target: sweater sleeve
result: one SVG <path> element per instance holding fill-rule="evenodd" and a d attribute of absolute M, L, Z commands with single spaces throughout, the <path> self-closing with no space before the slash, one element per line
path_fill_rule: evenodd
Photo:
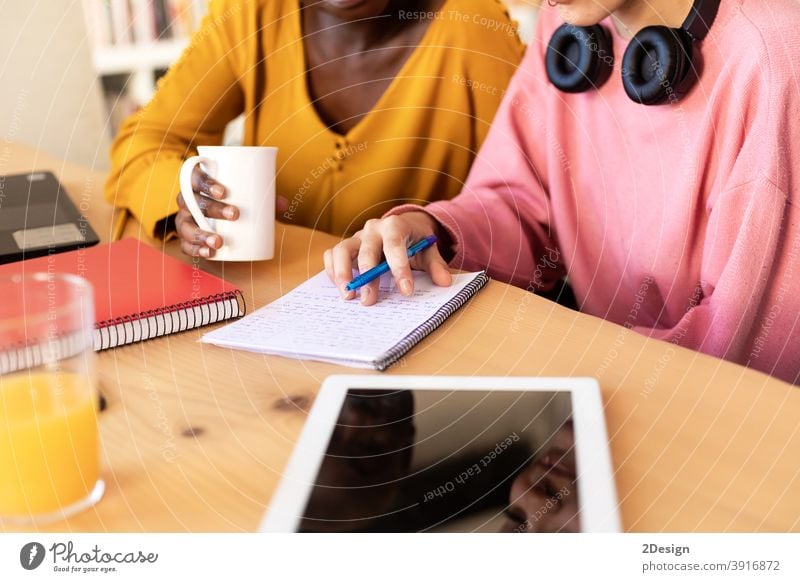
<path fill-rule="evenodd" d="M 210 5 L 208 14 L 181 57 L 160 82 L 154 98 L 142 109 L 124 121 L 111 149 L 111 171 L 105 187 L 105 198 L 115 206 L 127 208 L 140 222 L 147 233 L 154 236 L 157 222 L 178 211 L 176 198 L 179 191 L 179 172 L 184 159 L 194 154 L 198 145 L 217 145 L 221 143 L 226 124 L 243 111 L 244 103 L 239 71 L 242 64 L 237 58 L 241 52 L 241 39 L 246 38 L 246 19 L 243 15 L 242 0 L 214 0 Z"/>
<path fill-rule="evenodd" d="M 783 275 L 781 269 L 782 236 L 788 208 L 786 196 L 770 180 L 761 178 L 724 192 L 711 212 L 704 246 L 699 286 L 684 315 L 673 327 L 656 329 L 635 327 L 636 331 L 649 336 L 743 364 L 750 362 L 760 326 L 759 321 Z"/>
<path fill-rule="evenodd" d="M 707 205 L 708 219 L 703 246 L 699 287 L 681 319 L 670 328 L 636 328 L 641 333 L 756 368 L 779 377 L 796 381 L 800 372 L 800 346 L 796 338 L 800 323 L 800 298 L 795 291 L 800 285 L 800 269 L 797 264 L 800 253 L 800 219 L 795 199 L 800 171 L 800 100 L 791 77 L 775 73 L 775 62 L 771 71 L 758 69 L 740 93 L 741 106 L 750 122 L 743 130 L 744 140 L 720 194 L 709 198 Z"/>
<path fill-rule="evenodd" d="M 551 289 L 564 273 L 563 265 L 553 259 L 558 256 L 551 226 L 551 211 L 547 185 L 547 154 L 542 133 L 531 128 L 545 128 L 547 113 L 541 90 L 547 83 L 543 63 L 544 56 L 543 35 L 541 29 L 512 80 L 486 139 L 478 155 L 462 192 L 452 200 L 432 203 L 423 209 L 445 228 L 453 242 L 451 267 L 467 270 L 486 269 L 492 278 L 536 291 Z M 388 214 L 419 211 L 419 207 L 401 206 Z"/>

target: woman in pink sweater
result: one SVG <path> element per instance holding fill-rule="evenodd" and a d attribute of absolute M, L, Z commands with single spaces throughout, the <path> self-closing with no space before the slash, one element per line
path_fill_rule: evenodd
<path fill-rule="evenodd" d="M 412 292 L 410 266 L 427 270 L 438 285 L 450 284 L 445 256 L 455 269 L 487 269 L 492 277 L 535 291 L 546 291 L 567 275 L 582 310 L 654 337 L 757 368 L 793 383 L 800 379 L 800 220 L 796 204 L 800 183 L 800 5 L 792 0 L 562 0 L 542 9 L 536 37 L 510 87 L 462 193 L 455 200 L 418 207 L 401 206 L 325 254 L 326 270 L 341 288 L 350 280 L 353 260 L 362 271 L 380 262 L 383 251 L 403 294 Z M 441 244 L 408 262 L 405 251 L 407 245 L 435 232 Z M 375 286 L 362 288 L 361 301 L 368 306 L 378 299 Z M 646 28 L 656 24 L 674 30 Z"/>

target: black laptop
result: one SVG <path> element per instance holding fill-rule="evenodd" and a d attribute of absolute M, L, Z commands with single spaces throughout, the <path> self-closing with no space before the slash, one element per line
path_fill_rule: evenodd
<path fill-rule="evenodd" d="M 99 238 L 86 219 L 76 207 L 54 175 L 48 172 L 0 176 L 0 264 L 92 246 L 99 242 Z"/>

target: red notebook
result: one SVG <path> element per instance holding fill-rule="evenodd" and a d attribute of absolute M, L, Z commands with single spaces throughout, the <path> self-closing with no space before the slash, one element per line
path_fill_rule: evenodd
<path fill-rule="evenodd" d="M 195 328 L 244 315 L 245 305 L 241 292 L 224 280 L 168 256 L 134 238 L 129 238 L 121 241 L 0 266 L 0 276 L 6 276 L 39 272 L 70 273 L 87 279 L 94 287 L 96 328 L 95 335 L 95 350 L 101 350 L 116 347 Z"/>

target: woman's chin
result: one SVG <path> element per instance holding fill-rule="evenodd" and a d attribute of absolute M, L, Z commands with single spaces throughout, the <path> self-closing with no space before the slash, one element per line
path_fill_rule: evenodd
<path fill-rule="evenodd" d="M 332 6 L 343 10 L 356 8 L 360 5 L 365 3 L 369 0 L 326 0 L 326 3 Z"/>
<path fill-rule="evenodd" d="M 389 0 L 324 0 L 317 5 L 324 10 L 337 15 L 342 18 L 349 20 L 354 20 L 368 18 L 372 18 L 384 14 L 389 4 Z"/>
<path fill-rule="evenodd" d="M 567 24 L 575 26 L 586 27 L 596 25 L 607 17 L 608 13 L 602 9 L 594 9 L 578 8 L 564 4 L 558 4 L 558 10 L 561 17 Z"/>

